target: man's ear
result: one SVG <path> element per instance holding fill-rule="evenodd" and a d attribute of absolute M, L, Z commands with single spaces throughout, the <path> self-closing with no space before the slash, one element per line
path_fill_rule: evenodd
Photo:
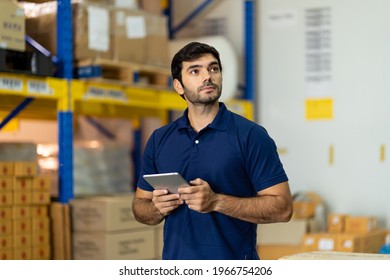
<path fill-rule="evenodd" d="M 183 89 L 182 85 L 178 79 L 175 79 L 173 82 L 174 89 L 181 95 L 184 93 L 184 89 Z"/>

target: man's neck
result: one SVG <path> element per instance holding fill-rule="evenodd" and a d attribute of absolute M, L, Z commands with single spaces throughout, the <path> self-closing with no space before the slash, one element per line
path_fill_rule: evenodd
<path fill-rule="evenodd" d="M 219 102 L 216 102 L 216 103 L 208 105 L 196 105 L 192 104 L 188 106 L 188 117 L 192 128 L 197 132 L 198 132 L 204 128 L 212 122 L 215 118 L 218 113 L 219 109 Z"/>

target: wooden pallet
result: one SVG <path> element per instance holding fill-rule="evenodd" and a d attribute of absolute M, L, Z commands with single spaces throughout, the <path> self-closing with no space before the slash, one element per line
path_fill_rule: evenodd
<path fill-rule="evenodd" d="M 122 84 L 156 86 L 169 88 L 171 85 L 171 76 L 170 69 L 166 68 L 148 65 L 124 62 L 96 58 L 80 61 L 74 64 L 76 70 L 75 77 L 83 79 L 98 80 L 110 82 L 116 82 Z"/>

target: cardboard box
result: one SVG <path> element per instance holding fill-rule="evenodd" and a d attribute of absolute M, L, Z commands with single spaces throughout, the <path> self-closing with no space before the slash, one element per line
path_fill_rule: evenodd
<path fill-rule="evenodd" d="M 1 219 L 0 222 L 0 236 L 9 235 L 13 233 L 13 220 L 11 219 Z"/>
<path fill-rule="evenodd" d="M 32 232 L 31 235 L 31 242 L 33 247 L 36 246 L 50 245 L 50 233 L 48 232 Z"/>
<path fill-rule="evenodd" d="M 36 176 L 38 173 L 38 163 L 36 162 L 14 162 L 14 176 L 25 177 Z"/>
<path fill-rule="evenodd" d="M 385 244 L 386 240 L 386 231 L 384 230 L 374 230 L 368 233 L 364 234 L 363 235 L 361 241 L 362 252 L 367 253 L 378 253 L 381 247 Z"/>
<path fill-rule="evenodd" d="M 363 239 L 362 235 L 356 234 L 341 233 L 337 235 L 337 238 L 336 251 L 345 252 L 364 252 L 364 250 L 362 246 L 362 239 Z"/>
<path fill-rule="evenodd" d="M 0 233 L 0 250 L 5 250 L 12 249 L 13 247 L 13 235 L 9 234 L 5 235 L 1 235 Z"/>
<path fill-rule="evenodd" d="M 71 243 L 70 214 L 69 205 L 56 202 L 52 202 L 50 209 L 51 224 L 52 242 L 52 252 L 54 260 L 71 260 Z"/>
<path fill-rule="evenodd" d="M 38 205 L 35 205 L 31 206 L 31 216 L 32 218 L 49 217 L 49 207 L 46 205 L 42 205 L 36 206 Z"/>
<path fill-rule="evenodd" d="M 74 60 L 80 60 L 97 57 L 110 59 L 112 56 L 111 48 L 112 40 L 110 32 L 110 12 L 108 7 L 93 4 L 89 5 L 76 3 L 72 5 L 73 15 L 73 30 Z"/>
<path fill-rule="evenodd" d="M 32 189 L 33 179 L 28 177 L 14 177 L 14 179 L 13 190 L 20 191 L 26 191 L 30 192 Z"/>
<path fill-rule="evenodd" d="M 31 230 L 34 232 L 48 232 L 50 229 L 50 219 L 47 217 L 43 217 L 41 218 L 33 218 L 31 221 Z"/>
<path fill-rule="evenodd" d="M 13 206 L 12 209 L 12 217 L 13 219 L 30 218 L 32 217 L 32 208 L 29 206 Z"/>
<path fill-rule="evenodd" d="M 22 218 L 20 219 L 13 219 L 13 234 L 23 234 L 27 233 L 30 234 L 32 229 L 32 222 L 30 218 Z"/>
<path fill-rule="evenodd" d="M 22 234 L 14 234 L 13 237 L 13 247 L 14 249 L 25 248 L 30 248 L 32 243 L 31 242 L 31 234 L 29 233 L 24 233 Z"/>
<path fill-rule="evenodd" d="M 110 59 L 112 57 L 111 50 L 111 39 L 109 21 L 109 8 L 92 3 L 90 4 L 86 3 L 72 3 L 73 31 L 73 50 L 74 60 L 80 60 L 97 57 Z M 41 45 L 52 53 L 57 55 L 57 35 L 56 12 L 57 4 L 55 1 L 52 3 L 37 4 L 32 11 L 27 11 L 26 22 L 26 33 Z"/>
<path fill-rule="evenodd" d="M 169 44 L 168 25 L 168 21 L 167 17 L 163 15 L 159 15 L 148 13 L 146 16 L 146 56 L 145 63 L 149 65 L 159 66 L 164 67 L 170 67 L 171 57 L 170 59 Z"/>
<path fill-rule="evenodd" d="M 146 23 L 145 14 L 140 11 L 124 9 L 113 9 L 111 13 L 111 30 L 113 43 L 112 44 L 112 55 L 113 59 L 123 62 L 145 63 L 146 55 Z"/>
<path fill-rule="evenodd" d="M 14 164 L 13 162 L 1 161 L 0 162 L 0 176 L 13 176 L 14 174 Z"/>
<path fill-rule="evenodd" d="M 347 216 L 345 219 L 345 232 L 348 233 L 367 233 L 377 228 L 377 221 L 376 217 L 370 216 Z"/>
<path fill-rule="evenodd" d="M 13 177 L 4 177 L 0 176 L 0 192 L 7 191 L 12 191 L 13 187 Z"/>
<path fill-rule="evenodd" d="M 25 20 L 24 11 L 22 7 L 18 5 L 16 1 L 0 1 L 0 48 L 21 51 L 25 51 Z"/>
<path fill-rule="evenodd" d="M 330 213 L 327 218 L 327 231 L 329 232 L 336 233 L 340 233 L 345 231 L 345 220 L 347 215 L 344 214 Z"/>
<path fill-rule="evenodd" d="M 33 191 L 31 194 L 31 204 L 38 205 L 48 205 L 50 202 L 50 194 L 49 192 L 45 192 Z"/>
<path fill-rule="evenodd" d="M 140 0 L 140 7 L 146 12 L 158 15 L 162 15 L 164 6 L 163 8 L 162 1 L 160 0 Z"/>
<path fill-rule="evenodd" d="M 13 194 L 13 204 L 16 205 L 30 205 L 32 201 L 32 196 L 31 192 L 25 191 L 14 191 Z"/>
<path fill-rule="evenodd" d="M 31 250 L 32 256 L 32 260 L 50 260 L 51 256 L 51 249 L 49 245 L 42 245 L 40 246 L 32 246 Z"/>
<path fill-rule="evenodd" d="M 51 189 L 51 180 L 52 180 L 51 176 L 47 175 L 39 175 L 33 178 L 32 186 L 32 190 L 35 191 L 47 193 L 50 193 Z"/>
<path fill-rule="evenodd" d="M 12 213 L 13 213 L 12 207 L 0 207 L 0 220 L 8 219 L 12 219 L 13 215 Z"/>
<path fill-rule="evenodd" d="M 304 192 L 306 193 L 299 194 L 294 197 L 293 206 L 293 218 L 311 218 L 317 215 L 316 211 L 317 212 L 322 212 L 318 210 L 322 210 L 324 206 L 323 207 L 323 202 L 321 197 L 317 194 L 313 192 Z M 321 217 L 316 217 L 319 218 Z"/>
<path fill-rule="evenodd" d="M 72 220 L 73 231 L 114 231 L 149 227 L 136 221 L 132 211 L 132 204 L 133 194 L 127 194 L 125 195 L 101 196 L 86 198 L 75 199 L 70 202 L 71 206 Z"/>
<path fill-rule="evenodd" d="M 337 243 L 337 235 L 330 233 L 325 233 L 321 232 L 319 233 L 309 233 L 304 235 L 302 240 L 302 249 L 304 252 L 313 251 L 331 251 L 336 249 Z"/>
<path fill-rule="evenodd" d="M 38 166 L 37 162 L 24 162 L 22 161 L 18 162 L 14 162 L 0 161 L 0 175 L 1 177 L 8 176 L 14 176 L 23 177 L 36 176 L 38 172 Z"/>
<path fill-rule="evenodd" d="M 13 250 L 11 249 L 4 250 L 0 248 L 0 260 L 13 260 Z M 0 238 L 1 240 L 1 236 Z"/>
<path fill-rule="evenodd" d="M 72 238 L 73 242 L 73 258 L 76 260 L 141 260 L 154 259 L 156 258 L 155 251 L 155 229 L 149 227 L 149 228 L 137 231 L 123 231 L 110 233 L 100 232 L 73 232 Z"/>
<path fill-rule="evenodd" d="M 13 205 L 13 193 L 11 192 L 0 192 L 0 207 L 9 206 Z"/>
<path fill-rule="evenodd" d="M 257 248 L 258 253 L 261 260 L 277 260 L 285 256 L 296 254 L 302 252 L 302 248 L 301 244 L 296 245 L 288 244 L 261 244 L 263 245 L 258 245 Z"/>
<path fill-rule="evenodd" d="M 14 249 L 13 254 L 14 260 L 31 260 L 32 258 L 32 252 L 31 247 L 27 248 L 22 248 Z"/>
<path fill-rule="evenodd" d="M 318 232 L 320 229 L 320 225 L 318 221 L 314 218 L 310 219 L 292 219 L 286 223 L 260 224 L 258 225 L 257 232 L 257 244 L 285 244 L 296 245 L 301 244 L 302 238 L 306 233 L 313 232 Z"/>

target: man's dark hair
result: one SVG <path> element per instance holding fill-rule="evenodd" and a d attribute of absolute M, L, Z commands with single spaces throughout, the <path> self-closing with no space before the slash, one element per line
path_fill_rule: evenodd
<path fill-rule="evenodd" d="M 213 47 L 203 43 L 197 42 L 191 42 L 178 51 L 175 55 L 172 60 L 171 67 L 171 72 L 173 80 L 178 79 L 182 84 L 182 77 L 181 73 L 182 69 L 182 62 L 187 61 L 191 61 L 196 59 L 204 55 L 209 54 L 213 55 L 217 59 L 221 72 L 222 70 L 222 65 L 220 59 L 219 52 Z"/>

